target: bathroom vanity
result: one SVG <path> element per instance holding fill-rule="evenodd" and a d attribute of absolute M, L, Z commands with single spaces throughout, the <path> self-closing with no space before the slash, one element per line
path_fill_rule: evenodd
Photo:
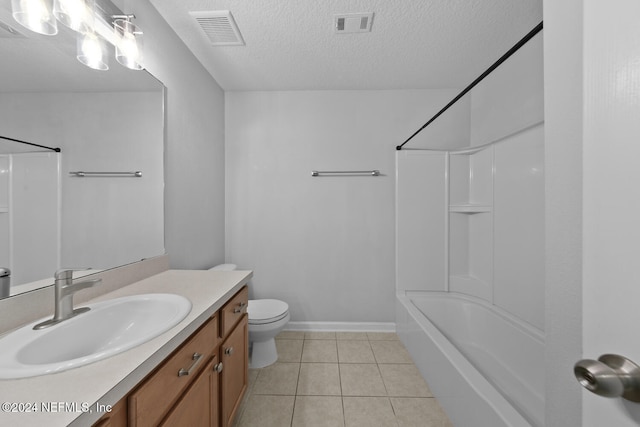
<path fill-rule="evenodd" d="M 247 386 L 248 354 L 248 325 L 246 312 L 248 293 L 246 285 L 209 319 L 133 391 L 116 403 L 117 411 L 105 414 L 96 426 L 208 426 L 229 426 Z"/>
<path fill-rule="evenodd" d="M 247 282 L 253 274 L 249 271 L 216 272 L 206 271 L 168 270 L 92 299 L 91 303 L 126 296 L 151 293 L 171 293 L 184 296 L 192 302 L 192 309 L 185 319 L 166 332 L 134 348 L 95 363 L 58 373 L 12 380 L 0 380 L 0 400 L 16 404 L 12 407 L 4 407 L 0 415 L 0 425 L 42 426 L 153 426 L 230 426 L 247 387 L 248 353 Z"/>

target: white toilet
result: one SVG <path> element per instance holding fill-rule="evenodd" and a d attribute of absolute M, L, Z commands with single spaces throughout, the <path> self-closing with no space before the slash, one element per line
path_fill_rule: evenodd
<path fill-rule="evenodd" d="M 258 299 L 256 300 L 249 300 L 247 309 L 248 315 L 248 325 L 250 348 L 250 356 L 249 367 L 254 368 L 260 368 L 268 366 L 277 361 L 278 356 L 275 341 L 275 337 L 286 325 L 290 319 L 288 308 L 288 304 L 282 301 L 273 299 Z M 222 264 L 209 269 L 211 270 L 226 271 L 232 271 L 238 267 L 234 264 Z"/>

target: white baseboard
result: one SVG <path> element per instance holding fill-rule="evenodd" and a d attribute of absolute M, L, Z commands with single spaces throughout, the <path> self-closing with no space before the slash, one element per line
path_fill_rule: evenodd
<path fill-rule="evenodd" d="M 396 332 L 396 324 L 392 322 L 330 322 L 308 321 L 290 321 L 284 329 L 284 330 L 295 331 L 322 331 L 357 332 Z"/>

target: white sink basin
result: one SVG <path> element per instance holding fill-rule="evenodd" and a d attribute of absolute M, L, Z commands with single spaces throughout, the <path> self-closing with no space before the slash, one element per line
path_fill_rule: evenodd
<path fill-rule="evenodd" d="M 180 322 L 191 311 L 191 303 L 187 298 L 172 294 L 144 294 L 114 299 L 89 305 L 91 310 L 53 326 L 40 330 L 33 330 L 33 326 L 48 318 L 41 319 L 12 332 L 0 339 L 0 379 L 21 378 L 60 372 L 104 359 L 139 345 L 165 332 Z"/>

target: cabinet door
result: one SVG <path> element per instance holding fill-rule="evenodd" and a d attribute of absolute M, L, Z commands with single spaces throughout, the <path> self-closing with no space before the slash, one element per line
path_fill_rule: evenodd
<path fill-rule="evenodd" d="M 219 377 L 214 368 L 217 363 L 217 357 L 214 357 L 197 379 L 191 385 L 184 395 L 180 399 L 160 425 L 163 427 L 218 427 L 218 399 Z"/>
<path fill-rule="evenodd" d="M 233 331 L 226 339 L 223 343 L 220 350 L 220 358 L 223 364 L 221 393 L 222 425 L 224 427 L 230 426 L 247 387 L 248 381 L 248 318 L 246 313 Z"/>

